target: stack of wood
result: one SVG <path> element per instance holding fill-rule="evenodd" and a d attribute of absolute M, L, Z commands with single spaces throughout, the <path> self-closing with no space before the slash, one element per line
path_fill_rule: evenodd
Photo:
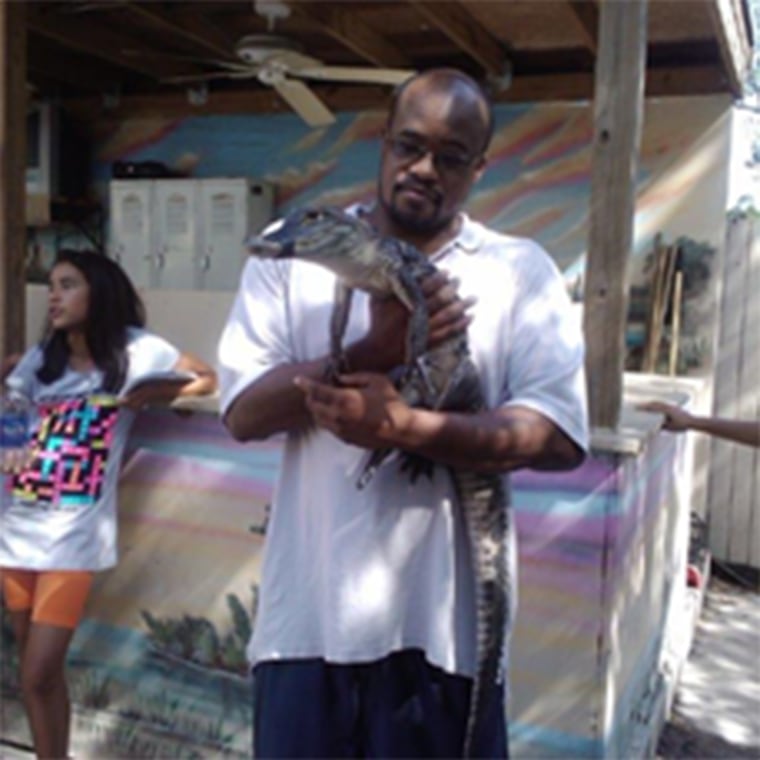
<path fill-rule="evenodd" d="M 669 359 L 669 374 L 673 375 L 676 371 L 680 325 L 680 314 L 682 283 L 682 273 L 678 270 L 679 244 L 663 245 L 661 236 L 657 235 L 654 244 L 654 262 L 651 285 L 649 307 L 646 324 L 641 371 L 651 373 L 656 371 L 669 305 L 672 314 Z"/>

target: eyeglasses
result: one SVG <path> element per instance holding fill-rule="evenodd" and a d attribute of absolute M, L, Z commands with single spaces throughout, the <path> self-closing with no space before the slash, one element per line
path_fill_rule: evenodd
<path fill-rule="evenodd" d="M 464 172 L 476 161 L 479 156 L 472 156 L 462 151 L 452 150 L 433 150 L 417 140 L 403 136 L 387 136 L 385 140 L 394 156 L 405 164 L 411 164 L 416 163 L 430 153 L 433 164 L 438 172 L 452 174 Z"/>

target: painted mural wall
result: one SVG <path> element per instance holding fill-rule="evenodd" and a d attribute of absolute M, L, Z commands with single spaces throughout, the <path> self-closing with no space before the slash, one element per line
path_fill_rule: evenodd
<path fill-rule="evenodd" d="M 340 113 L 334 126 L 312 131 L 293 115 L 243 115 L 131 120 L 98 126 L 94 179 L 99 193 L 105 201 L 112 164 L 117 161 L 160 161 L 179 174 L 196 177 L 245 176 L 274 183 L 277 213 L 310 202 L 342 204 L 372 199 L 384 118 L 383 112 Z M 468 208 L 473 216 L 499 230 L 538 239 L 571 278 L 582 268 L 581 259 L 586 247 L 592 120 L 589 104 L 498 105 L 495 109 L 495 134 L 489 154 L 489 168 L 472 195 Z M 720 244 L 726 200 L 730 141 L 730 101 L 722 96 L 647 100 L 641 153 L 636 230 L 636 250 L 643 252 L 658 231 L 672 237 L 685 234 L 716 246 Z"/>

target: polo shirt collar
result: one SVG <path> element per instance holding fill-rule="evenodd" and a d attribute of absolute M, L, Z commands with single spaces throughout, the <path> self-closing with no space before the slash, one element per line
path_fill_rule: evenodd
<path fill-rule="evenodd" d="M 443 245 L 440 249 L 430 256 L 431 261 L 442 258 L 454 249 L 460 249 L 466 253 L 473 254 L 480 248 L 483 242 L 483 226 L 472 220 L 466 212 L 458 212 L 461 220 L 461 226 L 457 236 Z M 346 208 L 349 213 L 365 216 L 370 213 L 372 206 L 356 203 Z"/>

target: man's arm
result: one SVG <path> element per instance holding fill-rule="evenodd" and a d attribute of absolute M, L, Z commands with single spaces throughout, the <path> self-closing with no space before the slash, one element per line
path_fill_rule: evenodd
<path fill-rule="evenodd" d="M 760 422 L 692 415 L 680 407 L 662 402 L 654 401 L 639 405 L 638 409 L 663 414 L 665 418 L 663 424 L 663 429 L 675 432 L 690 430 L 701 432 L 720 438 L 751 446 L 760 447 Z"/>
<path fill-rule="evenodd" d="M 277 433 L 301 430 L 313 423 L 312 414 L 305 404 L 303 395 L 294 384 L 294 378 L 301 377 L 314 381 L 323 381 L 328 363 L 328 356 L 305 362 L 281 364 L 264 373 L 237 396 L 226 411 L 223 421 L 235 439 L 241 441 L 265 439 Z M 367 335 L 346 348 L 345 356 L 348 366 L 354 369 L 384 373 L 403 363 L 405 350 L 408 312 L 395 298 L 383 299 L 372 299 L 370 303 L 371 325 Z M 457 294 L 457 282 L 441 271 L 423 280 L 422 287 L 426 299 L 429 316 L 429 346 L 435 346 L 465 329 L 472 318 L 467 314 L 474 301 L 459 298 Z"/>
<path fill-rule="evenodd" d="M 316 424 L 329 430 L 347 443 L 369 449 L 396 448 L 424 456 L 441 464 L 483 472 L 501 472 L 528 466 L 539 469 L 570 469 L 580 464 L 584 455 L 580 447 L 547 417 L 527 407 L 511 406 L 470 414 L 426 410 L 409 407 L 386 377 L 374 372 L 341 376 L 342 387 L 329 386 L 306 377 L 297 377 L 294 382 L 303 392 L 306 404 Z"/>

